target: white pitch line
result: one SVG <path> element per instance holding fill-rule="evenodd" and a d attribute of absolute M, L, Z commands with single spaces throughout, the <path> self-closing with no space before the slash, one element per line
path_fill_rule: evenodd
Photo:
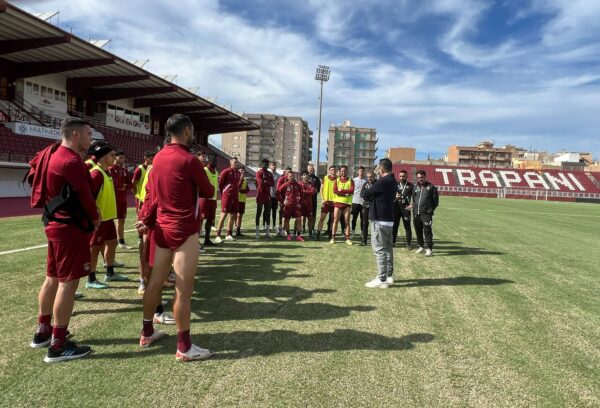
<path fill-rule="evenodd" d="M 477 209 L 471 208 L 449 207 L 442 207 L 443 209 L 456 210 L 478 211 L 491 212 L 500 212 L 515 213 L 528 214 L 549 215 L 569 217 L 600 218 L 600 215 L 595 215 L 573 214 L 556 213 L 542 212 L 524 211 L 514 210 L 492 209 Z"/>
<path fill-rule="evenodd" d="M 11 250 L 3 251 L 0 252 L 0 256 L 5 255 L 22 252 L 32 250 L 44 248 L 48 247 L 47 246 L 47 244 L 43 244 L 39 245 L 28 247 Z M 137 231 L 134 229 L 130 229 L 132 230 L 126 230 L 123 232 L 130 232 Z"/>

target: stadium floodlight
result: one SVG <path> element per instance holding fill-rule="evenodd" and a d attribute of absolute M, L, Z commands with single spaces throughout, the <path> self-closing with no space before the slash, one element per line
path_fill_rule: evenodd
<path fill-rule="evenodd" d="M 321 136 L 322 111 L 323 91 L 323 84 L 329 80 L 330 76 L 330 66 L 319 65 L 316 70 L 315 76 L 315 80 L 320 81 L 320 96 L 318 128 L 317 154 L 317 165 L 315 171 L 316 176 L 319 177 L 320 150 Z"/>

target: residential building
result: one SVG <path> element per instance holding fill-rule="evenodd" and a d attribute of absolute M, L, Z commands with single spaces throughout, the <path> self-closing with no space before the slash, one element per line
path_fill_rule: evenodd
<path fill-rule="evenodd" d="M 309 128 L 308 123 L 300 117 L 292 117 L 270 114 L 243 114 L 242 117 L 260 126 L 260 130 L 226 133 L 222 135 L 222 145 L 224 150 L 231 155 L 237 156 L 249 166 L 259 168 L 264 158 L 278 162 L 278 169 L 290 167 L 297 172 L 304 170 L 311 159 L 312 153 L 312 132 Z"/>
<path fill-rule="evenodd" d="M 448 152 L 448 161 L 457 165 L 477 167 L 508 168 L 512 168 L 512 159 L 516 149 L 514 146 L 507 146 L 498 148 L 494 146 L 493 142 L 484 141 L 476 146 L 460 146 L 454 145 L 449 147 Z"/>
<path fill-rule="evenodd" d="M 387 149 L 384 157 L 390 159 L 392 163 L 396 163 L 402 161 L 416 161 L 416 149 L 409 147 L 394 147 Z"/>
<path fill-rule="evenodd" d="M 373 168 L 376 159 L 377 143 L 377 131 L 373 128 L 354 127 L 348 119 L 342 124 L 337 126 L 333 125 L 329 126 L 328 135 L 327 160 L 328 166 L 335 165 L 347 165 L 349 169 L 349 174 L 355 174 L 359 166 L 363 166 L 366 168 Z"/>

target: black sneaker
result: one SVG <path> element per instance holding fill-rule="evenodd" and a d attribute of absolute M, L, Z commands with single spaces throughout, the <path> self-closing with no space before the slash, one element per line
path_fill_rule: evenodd
<path fill-rule="evenodd" d="M 365 246 L 368 245 L 364 242 L 360 242 L 359 246 Z"/>
<path fill-rule="evenodd" d="M 205 240 L 204 243 L 205 248 L 207 246 L 215 246 L 217 245 L 210 240 Z"/>
<path fill-rule="evenodd" d="M 48 348 L 48 353 L 44 360 L 47 363 L 53 363 L 71 360 L 81 358 L 87 356 L 92 350 L 90 346 L 77 346 L 73 341 L 66 341 L 62 347 L 58 349 Z"/>
<path fill-rule="evenodd" d="M 35 349 L 39 348 L 46 347 L 50 344 L 51 338 L 51 332 L 45 333 L 37 333 L 37 331 L 34 335 L 32 340 L 30 344 L 30 347 Z"/>
<path fill-rule="evenodd" d="M 410 243 L 409 242 L 406 246 L 407 251 L 408 250 L 412 250 L 413 248 L 412 244 Z"/>

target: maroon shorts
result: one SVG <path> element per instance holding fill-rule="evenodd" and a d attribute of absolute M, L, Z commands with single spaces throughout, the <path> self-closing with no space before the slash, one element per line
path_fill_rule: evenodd
<path fill-rule="evenodd" d="M 232 196 L 224 195 L 221 199 L 221 208 L 223 213 L 229 214 L 233 214 L 237 212 L 238 201 L 238 197 L 236 196 Z"/>
<path fill-rule="evenodd" d="M 124 219 L 126 218 L 127 208 L 127 203 L 126 199 L 125 201 L 118 200 L 116 203 L 117 209 L 117 219 Z"/>
<path fill-rule="evenodd" d="M 323 214 L 328 214 L 334 211 L 334 203 L 331 201 L 327 201 L 322 203 L 321 212 Z"/>
<path fill-rule="evenodd" d="M 146 258 L 145 261 L 150 265 L 148 266 L 153 267 L 154 263 L 154 259 L 156 250 L 155 233 L 154 229 L 148 229 L 148 231 L 146 239 L 146 244 L 147 246 L 145 256 L 146 254 Z"/>
<path fill-rule="evenodd" d="M 349 204 L 342 203 L 336 202 L 334 204 L 335 209 L 336 208 L 342 209 L 349 208 L 352 206 Z"/>
<path fill-rule="evenodd" d="M 237 213 L 242 215 L 245 214 L 246 202 L 238 202 Z"/>
<path fill-rule="evenodd" d="M 75 280 L 89 275 L 90 271 L 90 258 L 91 260 L 89 241 L 82 239 L 63 241 L 48 241 L 47 262 L 47 277 L 57 278 L 61 282 L 65 282 Z"/>
<path fill-rule="evenodd" d="M 200 215 L 202 219 L 214 220 L 216 216 L 217 200 L 201 199 L 199 201 Z"/>
<path fill-rule="evenodd" d="M 193 233 L 191 233 L 179 230 L 169 229 L 164 229 L 157 226 L 154 231 L 154 241 L 156 246 L 174 251 L 180 247 Z M 197 234 L 197 230 L 195 233 Z"/>
<path fill-rule="evenodd" d="M 117 239 L 117 235 L 114 220 L 107 221 L 102 221 L 97 231 L 94 232 L 90 240 L 89 245 L 94 246 L 101 246 L 106 242 L 112 240 Z"/>
<path fill-rule="evenodd" d="M 307 207 L 308 206 L 302 206 L 301 211 L 301 215 L 304 217 L 311 217 L 315 215 L 313 213 L 312 202 L 311 205 Z"/>
<path fill-rule="evenodd" d="M 283 209 L 283 218 L 286 219 L 298 218 L 302 216 L 300 207 L 294 206 L 284 206 Z"/>

